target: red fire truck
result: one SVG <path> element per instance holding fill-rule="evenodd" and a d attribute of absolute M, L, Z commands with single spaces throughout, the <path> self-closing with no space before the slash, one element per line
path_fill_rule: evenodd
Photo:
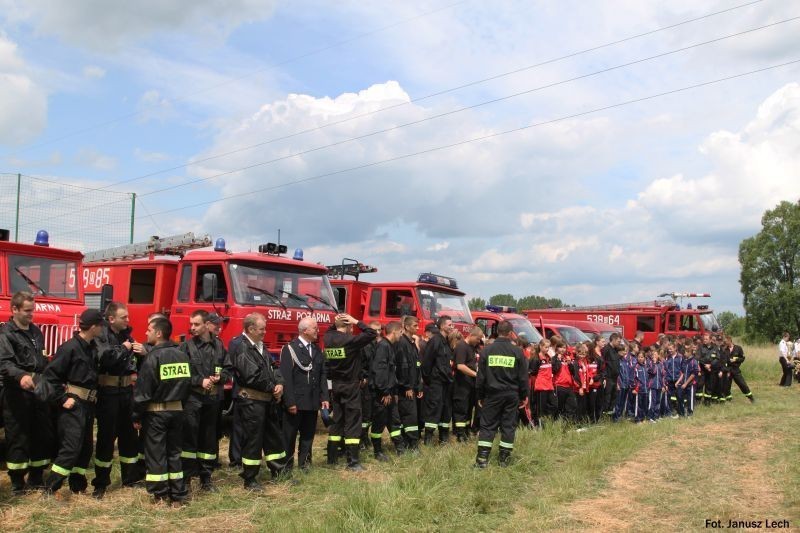
<path fill-rule="evenodd" d="M 85 256 L 83 279 L 88 304 L 99 308 L 102 289 L 105 285 L 113 285 L 113 299 L 127 304 L 135 338 L 142 341 L 149 314 L 159 312 L 167 315 L 173 324 L 176 340 L 188 336 L 189 318 L 193 311 L 200 309 L 219 314 L 224 319 L 220 338 L 226 343 L 243 331 L 243 318 L 254 311 L 267 316 L 267 333 L 264 340 L 265 347 L 276 357 L 285 344 L 297 335 L 297 323 L 302 317 L 315 317 L 322 327 L 331 323 L 336 313 L 334 296 L 324 266 L 303 261 L 302 249 L 297 249 L 292 259 L 281 256 L 287 251 L 285 246 L 270 243 L 259 246 L 258 252 L 232 252 L 226 249 L 224 239 L 217 239 L 213 249 L 203 249 L 212 246 L 209 236 L 198 238 L 191 233 L 164 238 L 152 237 L 149 241 L 90 253 Z"/>
<path fill-rule="evenodd" d="M 417 281 L 395 282 L 366 282 L 359 280 L 360 274 L 377 272 L 377 268 L 346 258 L 340 264 L 327 267 L 336 296 L 336 304 L 339 310 L 367 323 L 376 320 L 384 324 L 408 315 L 415 315 L 419 320 L 419 333 L 423 334 L 425 326 L 435 321 L 440 315 L 448 315 L 452 318 L 454 326 L 465 335 L 474 324 L 465 299 L 465 294 L 459 290 L 456 280 L 452 278 L 429 273 L 419 274 Z M 345 279 L 349 275 L 353 279 Z"/>
<path fill-rule="evenodd" d="M 9 230 L 0 230 L 0 320 L 8 320 L 11 314 L 10 300 L 14 293 L 21 291 L 31 292 L 35 298 L 34 322 L 40 327 L 44 335 L 46 353 L 52 356 L 60 344 L 69 339 L 77 328 L 79 316 L 85 309 L 82 286 L 77 277 L 81 271 L 82 257 L 80 252 L 49 247 L 49 237 L 47 231 L 39 230 L 34 245 L 9 242 Z"/>
<path fill-rule="evenodd" d="M 656 300 L 596 306 L 527 310 L 523 312 L 535 323 L 539 318 L 556 321 L 563 320 L 577 320 L 604 323 L 620 329 L 624 338 L 631 340 L 637 331 L 644 332 L 644 345 L 655 343 L 659 334 L 678 335 L 690 337 L 707 332 L 715 332 L 721 329 L 713 312 L 707 305 L 692 306 L 691 302 L 684 306 L 681 301 L 685 298 L 711 297 L 709 293 L 664 293 Z"/>
<path fill-rule="evenodd" d="M 508 320 L 511 324 L 516 335 L 524 334 L 531 343 L 537 343 L 542 339 L 542 335 L 533 327 L 531 323 L 525 316 L 518 313 L 515 307 L 492 305 L 485 305 L 485 310 L 478 310 L 470 312 L 476 324 L 481 327 L 487 337 L 496 337 L 497 331 L 497 324 L 503 320 Z"/>

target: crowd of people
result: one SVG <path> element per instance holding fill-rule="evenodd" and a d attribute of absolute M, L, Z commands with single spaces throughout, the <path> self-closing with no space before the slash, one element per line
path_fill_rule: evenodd
<path fill-rule="evenodd" d="M 34 297 L 21 291 L 11 298 L 11 319 L 0 328 L 0 366 L 8 473 L 15 495 L 38 490 L 52 496 L 66 483 L 74 494 L 88 490 L 87 471 L 94 460 L 93 497 L 103 498 L 110 485 L 115 443 L 123 487 L 143 483 L 155 500 L 184 503 L 193 477 L 199 481 L 199 491 L 214 492 L 213 471 L 220 466 L 221 417 L 225 383 L 233 382 L 233 421 L 228 454 L 230 467 L 239 468 L 245 490 L 261 493 L 260 470 L 265 464 L 274 483 L 291 478 L 295 466 L 307 472 L 312 466 L 313 444 L 320 415 L 328 430 L 326 460 L 333 467 L 343 458 L 349 471 L 363 470 L 359 454 L 368 449 L 377 461 L 389 460 L 383 446 L 385 433 L 396 454 L 418 453 L 420 445 L 449 444 L 451 429 L 458 443 L 477 437 L 476 467 L 487 468 L 495 437 L 499 430 L 499 465 L 510 463 L 517 427 L 540 428 L 550 420 L 564 419 L 580 425 L 604 419 L 656 422 L 660 417 L 692 416 L 695 404 L 730 401 L 732 382 L 754 402 L 740 369 L 746 356 L 729 336 L 707 334 L 695 339 L 661 337 L 654 346 L 642 346 L 640 337 L 627 343 L 618 334 L 570 347 L 557 336 L 532 345 L 506 321 L 499 322 L 493 339 L 476 325 L 464 335 L 454 329 L 451 318 L 442 315 L 418 336 L 419 320 L 411 315 L 387 324 L 366 324 L 346 314 L 337 315 L 319 343 L 319 326 L 312 317 L 299 320 L 297 337 L 283 347 L 275 361 L 262 342 L 268 327 L 264 314 L 252 313 L 243 320 L 243 331 L 225 346 L 218 336 L 219 317 L 202 310 L 190 314 L 190 337 L 179 344 L 172 341 L 172 323 L 160 313 L 150 316 L 144 342 L 133 340 L 126 305 L 113 301 L 103 313 L 90 309 L 80 315 L 79 330 L 48 360 L 41 331 L 34 322 Z"/>
<path fill-rule="evenodd" d="M 778 355 L 779 361 L 782 371 L 781 379 L 779 385 L 783 387 L 791 387 L 794 376 L 800 382 L 800 336 L 796 341 L 792 342 L 790 332 L 784 332 L 778 347 Z"/>

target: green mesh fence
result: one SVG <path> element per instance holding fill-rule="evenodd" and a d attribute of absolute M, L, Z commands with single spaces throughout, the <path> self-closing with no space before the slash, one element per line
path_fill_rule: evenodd
<path fill-rule="evenodd" d="M 83 252 L 130 243 L 134 216 L 133 208 L 136 196 L 132 193 L 112 192 L 86 186 L 64 183 L 55 178 L 45 178 L 14 174 L 0 174 L 0 228 L 9 229 L 11 241 L 33 243 L 38 231 L 44 229 L 49 233 L 51 247 L 79 250 Z"/>

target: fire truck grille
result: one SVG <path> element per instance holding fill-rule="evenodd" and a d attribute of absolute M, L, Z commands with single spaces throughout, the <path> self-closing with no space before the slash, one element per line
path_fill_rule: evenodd
<path fill-rule="evenodd" d="M 58 347 L 64 342 L 72 337 L 74 331 L 77 331 L 77 326 L 73 325 L 44 324 L 39 326 L 44 336 L 45 347 L 44 348 L 48 357 L 52 357 L 55 353 Z"/>

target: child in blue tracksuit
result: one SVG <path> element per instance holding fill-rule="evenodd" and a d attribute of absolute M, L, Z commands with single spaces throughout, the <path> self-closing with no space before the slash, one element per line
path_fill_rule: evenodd
<path fill-rule="evenodd" d="M 643 421 L 648 407 L 647 401 L 648 393 L 648 369 L 645 358 L 645 353 L 639 352 L 637 359 L 637 363 L 633 369 L 633 378 L 632 393 L 634 397 L 634 422 L 639 423 Z"/>
<path fill-rule="evenodd" d="M 613 416 L 612 420 L 616 422 L 630 412 L 631 396 L 631 392 L 633 385 L 633 371 L 636 364 L 636 357 L 629 351 L 625 356 L 620 358 L 619 369 L 619 374 L 617 380 L 617 386 L 618 394 Z M 638 349 L 638 343 L 631 343 L 631 349 L 634 350 L 634 344 Z"/>
<path fill-rule="evenodd" d="M 665 380 L 664 365 L 658 351 L 651 348 L 651 359 L 648 366 L 648 419 L 652 422 L 656 422 L 660 415 L 662 394 L 665 388 Z"/>
<path fill-rule="evenodd" d="M 678 398 L 677 396 L 676 383 L 680 375 L 683 361 L 683 357 L 678 353 L 677 348 L 673 343 L 669 343 L 666 347 L 666 357 L 663 363 L 664 367 L 666 386 L 667 387 L 662 399 L 662 416 L 666 417 L 671 416 L 676 419 L 678 415 L 673 413 L 673 406 L 677 409 Z"/>
<path fill-rule="evenodd" d="M 686 352 L 682 362 L 680 375 L 676 384 L 676 388 L 678 395 L 678 412 L 680 416 L 689 416 L 693 415 L 696 382 L 700 373 L 700 367 L 695 355 L 695 346 L 689 343 L 686 348 Z"/>

